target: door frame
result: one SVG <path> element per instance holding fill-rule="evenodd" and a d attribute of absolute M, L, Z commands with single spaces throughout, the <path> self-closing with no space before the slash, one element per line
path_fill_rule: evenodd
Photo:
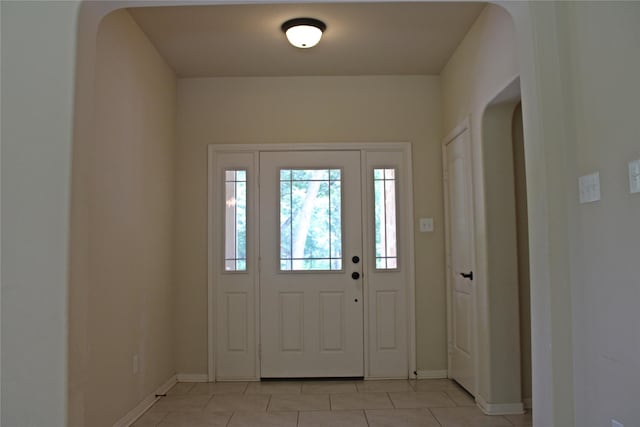
<path fill-rule="evenodd" d="M 443 177 L 444 195 L 445 239 L 446 273 L 447 343 L 447 377 L 451 379 L 453 327 L 453 298 L 454 286 L 452 266 L 451 239 L 451 218 L 449 192 L 449 183 L 447 146 L 466 131 L 468 134 L 466 150 L 469 157 L 469 170 L 471 185 L 470 189 L 471 195 L 471 203 L 469 207 L 471 211 L 471 260 L 472 271 L 477 275 L 477 271 L 475 239 L 475 209 L 473 163 L 471 146 L 472 140 L 470 116 L 467 117 L 453 128 L 442 141 Z M 478 347 L 477 338 L 477 288 L 474 284 L 472 288 L 472 305 L 471 322 L 473 326 L 471 343 L 474 374 L 474 395 L 477 396 L 478 386 L 479 359 L 477 352 Z"/>
<path fill-rule="evenodd" d="M 208 352 L 208 381 L 216 381 L 217 377 L 216 358 L 217 354 L 216 319 L 216 298 L 218 287 L 215 279 L 219 273 L 221 265 L 215 260 L 216 249 L 216 234 L 219 217 L 217 201 L 220 195 L 216 179 L 216 157 L 223 153 L 257 153 L 271 151 L 332 151 L 391 152 L 402 153 L 405 179 L 404 190 L 408 196 L 402 201 L 404 210 L 400 218 L 405 237 L 404 241 L 400 243 L 400 247 L 405 254 L 407 266 L 405 287 L 406 299 L 406 322 L 408 370 L 407 378 L 417 378 L 416 353 L 415 298 L 415 268 L 414 233 L 412 147 L 410 142 L 391 142 L 385 143 L 292 143 L 258 144 L 208 144 L 207 226 L 208 241 L 207 260 L 207 288 L 208 326 L 207 330 Z M 252 344 L 256 350 L 255 355 L 255 366 L 253 374 L 236 378 L 225 378 L 225 380 L 260 380 L 260 338 L 259 327 L 260 311 L 259 294 L 260 290 L 258 266 L 258 261 L 254 258 L 252 271 L 253 279 L 253 291 L 255 296 L 253 305 L 254 333 Z M 364 325 L 364 369 L 365 379 L 369 378 L 369 356 L 370 352 L 368 307 L 369 299 L 366 273 L 363 278 Z M 248 235 L 254 235 L 254 240 L 259 237 L 259 225 L 256 221 L 259 217 L 259 204 L 254 203 L 254 221 L 255 225 Z M 258 201 L 259 191 L 257 184 L 255 194 L 248 196 L 250 200 Z M 366 180 L 362 180 L 363 200 L 366 199 Z M 366 168 L 362 168 L 361 172 L 366 179 Z M 249 180 L 258 182 L 257 177 Z M 367 238 L 363 236 L 364 243 Z"/>

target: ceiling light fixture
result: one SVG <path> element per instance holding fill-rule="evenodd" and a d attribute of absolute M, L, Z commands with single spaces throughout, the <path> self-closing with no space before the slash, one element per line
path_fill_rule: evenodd
<path fill-rule="evenodd" d="M 281 29 L 285 33 L 288 40 L 293 46 L 300 48 L 310 48 L 318 44 L 327 26 L 322 21 L 311 18 L 296 18 L 287 21 L 282 24 Z"/>

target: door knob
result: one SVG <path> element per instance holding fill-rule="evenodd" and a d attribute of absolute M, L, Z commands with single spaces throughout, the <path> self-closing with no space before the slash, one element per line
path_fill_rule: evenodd
<path fill-rule="evenodd" d="M 351 275 L 352 279 L 354 280 L 358 280 L 360 278 L 360 274 L 357 272 L 353 272 Z"/>
<path fill-rule="evenodd" d="M 472 282 L 473 280 L 473 271 L 468 272 L 470 273 L 460 273 L 460 274 L 463 278 L 470 279 Z"/>
<path fill-rule="evenodd" d="M 357 256 L 353 256 L 352 258 L 352 262 L 355 264 L 357 264 L 360 260 L 361 259 Z"/>

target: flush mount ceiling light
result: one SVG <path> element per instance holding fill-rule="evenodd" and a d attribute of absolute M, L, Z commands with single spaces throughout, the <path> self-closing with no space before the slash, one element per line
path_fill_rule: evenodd
<path fill-rule="evenodd" d="M 281 29 L 285 33 L 288 40 L 293 46 L 300 48 L 310 48 L 318 44 L 327 26 L 322 21 L 311 18 L 296 18 L 287 21 L 282 24 Z"/>

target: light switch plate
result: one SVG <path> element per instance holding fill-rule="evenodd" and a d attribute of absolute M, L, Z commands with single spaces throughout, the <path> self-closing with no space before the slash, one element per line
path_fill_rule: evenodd
<path fill-rule="evenodd" d="M 420 230 L 420 232 L 433 232 L 434 229 L 433 218 L 420 218 L 419 224 Z"/>
<path fill-rule="evenodd" d="M 631 161 L 628 166 L 629 172 L 629 183 L 630 193 L 632 194 L 636 193 L 640 193 L 640 159 L 636 159 L 638 160 Z"/>
<path fill-rule="evenodd" d="M 582 176 L 579 179 L 579 200 L 581 204 L 594 202 L 601 200 L 600 187 L 599 171 L 591 174 Z"/>

